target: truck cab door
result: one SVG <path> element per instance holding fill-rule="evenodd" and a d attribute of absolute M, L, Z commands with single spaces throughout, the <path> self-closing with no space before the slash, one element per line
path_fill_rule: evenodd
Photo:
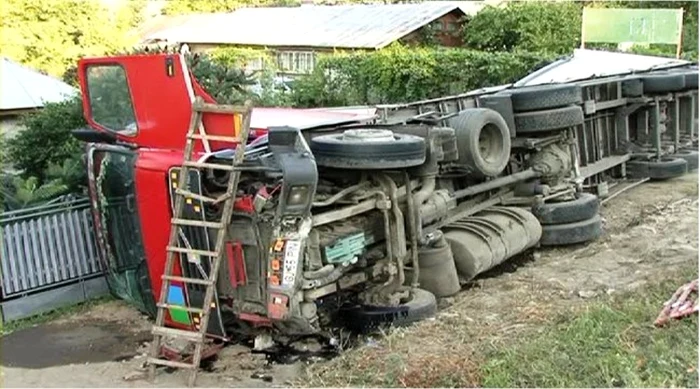
<path fill-rule="evenodd" d="M 156 309 L 141 232 L 141 225 L 135 197 L 135 165 L 136 155 L 133 151 L 123 147 L 91 144 L 88 148 L 88 166 L 89 188 L 100 256 L 110 292 L 116 297 L 124 300 L 149 315 L 155 315 Z"/>

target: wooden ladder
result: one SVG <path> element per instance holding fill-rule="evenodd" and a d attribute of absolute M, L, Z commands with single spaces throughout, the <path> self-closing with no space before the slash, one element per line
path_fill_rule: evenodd
<path fill-rule="evenodd" d="M 178 179 L 178 186 L 175 192 L 175 199 L 165 266 L 157 309 L 157 316 L 152 331 L 154 337 L 151 346 L 147 363 L 149 367 L 148 377 L 152 382 L 155 378 L 157 365 L 191 370 L 186 384 L 190 387 L 194 386 L 201 359 L 215 292 L 217 278 L 225 246 L 226 228 L 230 223 L 241 172 L 239 165 L 243 162 L 246 144 L 249 136 L 252 107 L 249 101 L 243 106 L 235 106 L 207 104 L 198 96 L 193 103 L 192 114 L 187 136 L 182 167 Z M 189 171 L 191 169 L 216 169 L 230 172 L 226 193 L 218 198 L 212 198 L 188 191 L 189 183 Z M 198 250 L 179 246 L 179 231 L 182 226 L 194 226 L 218 230 L 214 251 Z M 202 163 L 193 160 L 195 141 L 201 141 L 206 151 L 211 151 L 209 141 L 233 143 L 237 145 L 231 164 Z M 172 274 L 177 254 L 209 257 L 211 262 L 210 273 L 207 278 L 189 278 Z M 168 291 L 173 282 L 181 283 L 184 288 L 186 284 L 204 285 L 206 289 L 202 307 L 175 305 L 168 303 Z M 204 221 L 185 218 L 183 212 L 186 198 L 208 203 L 223 203 L 223 211 L 219 221 Z M 234 136 L 207 135 L 202 124 L 203 113 L 228 114 L 234 116 L 234 126 L 238 126 L 239 133 Z M 194 352 L 190 363 L 178 362 L 159 357 L 163 337 L 183 340 L 194 344 Z M 200 315 L 200 325 L 198 331 L 176 329 L 165 326 L 165 311 L 172 308 Z"/>

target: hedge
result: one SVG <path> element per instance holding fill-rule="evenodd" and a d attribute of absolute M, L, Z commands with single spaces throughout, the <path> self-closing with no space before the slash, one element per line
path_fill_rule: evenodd
<path fill-rule="evenodd" d="M 300 107 L 338 106 L 405 102 L 464 92 L 482 87 L 506 84 L 517 80 L 556 58 L 553 54 L 515 52 L 488 53 L 479 51 L 449 48 L 411 48 L 395 45 L 376 52 L 354 52 L 320 56 L 312 74 L 299 78 L 294 85 L 294 104 Z"/>

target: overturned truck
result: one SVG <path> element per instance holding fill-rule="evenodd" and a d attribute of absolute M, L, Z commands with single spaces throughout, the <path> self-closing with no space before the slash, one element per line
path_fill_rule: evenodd
<path fill-rule="evenodd" d="M 329 335 L 339 321 L 362 331 L 383 324 L 403 325 L 434 315 L 437 298 L 456 294 L 465 282 L 534 246 L 576 244 L 594 240 L 603 233 L 599 209 L 600 199 L 645 180 L 673 178 L 697 167 L 697 67 L 683 61 L 618 54 L 578 51 L 573 57 L 551 64 L 517 83 L 414 103 L 338 109 L 252 109 L 249 142 L 235 148 L 245 148 L 235 199 L 206 333 L 210 338 L 266 335 L 280 341 L 301 335 Z M 225 137 L 244 125 L 234 117 L 217 113 L 215 101 L 198 85 L 180 54 L 83 59 L 78 67 L 86 117 L 91 127 L 74 133 L 88 144 L 90 190 L 101 255 L 111 292 L 154 316 L 161 291 L 172 214 L 189 123 L 198 106 L 207 108 L 200 118 L 207 133 Z M 195 144 L 200 168 L 188 168 L 188 197 L 184 206 L 190 220 L 213 221 L 223 213 L 222 202 L 205 202 L 204 198 L 225 198 L 229 173 L 206 167 L 231 162 L 235 149 L 214 141 Z M 174 283 L 167 288 L 166 324 L 177 329 L 199 331 L 198 312 L 187 308 L 204 302 L 204 285 Z M 216 237 L 210 228 L 195 225 L 175 226 L 180 246 L 204 253 L 213 251 Z M 182 277 L 206 279 L 211 276 L 212 258 L 202 255 L 180 255 L 177 268 Z M 584 64 L 596 55 L 615 55 L 619 69 L 596 72 Z"/>

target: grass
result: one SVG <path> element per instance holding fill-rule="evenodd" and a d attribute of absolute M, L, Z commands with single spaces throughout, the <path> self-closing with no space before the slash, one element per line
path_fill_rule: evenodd
<path fill-rule="evenodd" d="M 378 387 L 698 387 L 698 315 L 676 321 L 663 328 L 654 328 L 653 323 L 664 303 L 682 283 L 697 277 L 697 266 L 692 266 L 678 274 L 665 274 L 666 280 L 629 293 L 589 300 L 561 301 L 568 304 L 563 312 L 545 304 L 525 304 L 513 310 L 513 314 L 496 323 L 480 321 L 479 312 L 487 307 L 461 307 L 436 320 L 381 335 L 376 344 L 350 350 L 330 362 L 311 365 L 294 386 L 317 387 L 323 386 L 344 387 L 351 386 Z M 529 294 L 530 290 L 521 290 L 517 293 Z"/>
<path fill-rule="evenodd" d="M 37 315 L 9 322 L 4 324 L 0 322 L 0 337 L 7 335 L 15 331 L 31 327 L 50 322 L 68 315 L 84 313 L 94 306 L 113 300 L 114 298 L 110 296 L 101 297 L 93 299 L 80 303 L 63 307 Z"/>
<path fill-rule="evenodd" d="M 573 317 L 559 316 L 538 334 L 500 349 L 491 350 L 486 357 L 487 363 L 482 366 L 483 387 L 698 387 L 698 320 L 697 315 L 678 321 L 673 321 L 665 328 L 655 328 L 652 324 L 663 304 L 680 285 L 677 281 L 667 281 L 643 291 L 613 299 L 593 302 Z"/>

